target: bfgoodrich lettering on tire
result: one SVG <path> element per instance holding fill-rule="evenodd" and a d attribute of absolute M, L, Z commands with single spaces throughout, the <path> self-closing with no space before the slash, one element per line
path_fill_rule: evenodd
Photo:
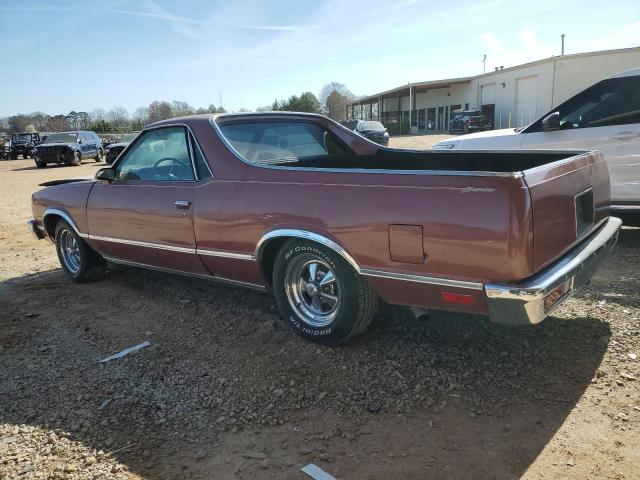
<path fill-rule="evenodd" d="M 273 289 L 278 307 L 285 321 L 297 334 L 306 339 L 318 343 L 336 345 L 364 332 L 375 314 L 378 300 L 376 295 L 362 277 L 336 252 L 322 245 L 304 240 L 295 239 L 286 243 L 276 257 L 273 274 Z"/>

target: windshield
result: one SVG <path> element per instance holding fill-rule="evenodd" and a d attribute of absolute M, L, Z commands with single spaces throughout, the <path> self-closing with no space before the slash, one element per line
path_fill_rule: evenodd
<path fill-rule="evenodd" d="M 132 133 L 130 134 L 126 134 L 121 137 L 119 141 L 119 143 L 130 143 L 137 135 L 136 133 Z"/>
<path fill-rule="evenodd" d="M 56 133 L 51 135 L 47 139 L 47 143 L 75 143 L 77 139 L 77 133 Z"/>
<path fill-rule="evenodd" d="M 357 129 L 360 131 L 379 130 L 384 130 L 384 127 L 380 122 L 376 121 L 361 121 L 358 125 Z"/>
<path fill-rule="evenodd" d="M 31 140 L 31 135 L 29 134 L 12 134 L 12 142 L 30 142 Z"/>

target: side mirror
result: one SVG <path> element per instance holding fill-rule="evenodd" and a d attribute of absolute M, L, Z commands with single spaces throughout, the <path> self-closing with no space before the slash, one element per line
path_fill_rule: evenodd
<path fill-rule="evenodd" d="M 101 169 L 96 172 L 95 178 L 99 180 L 104 180 L 110 182 L 112 182 L 115 178 L 116 174 L 116 170 L 115 169 L 110 167 L 106 167 Z"/>
<path fill-rule="evenodd" d="M 543 131 L 551 131 L 560 129 L 560 117 L 559 112 L 554 112 L 543 118 L 541 125 Z"/>

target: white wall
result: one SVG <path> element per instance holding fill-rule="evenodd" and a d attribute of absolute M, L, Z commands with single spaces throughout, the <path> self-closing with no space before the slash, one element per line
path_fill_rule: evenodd
<path fill-rule="evenodd" d="M 593 84 L 618 72 L 634 68 L 640 68 L 640 47 L 614 52 L 604 52 L 586 56 L 566 57 L 556 57 L 530 65 L 484 74 L 473 79 L 470 83 L 456 85 L 446 88 L 433 89 L 416 94 L 416 109 L 444 107 L 458 104 L 463 107 L 468 102 L 471 109 L 480 108 L 480 94 L 482 85 L 495 84 L 495 128 L 507 128 L 509 124 L 509 114 L 511 113 L 511 127 L 520 126 L 520 118 L 516 118 L 516 100 L 518 79 L 537 75 L 537 97 L 534 110 L 525 115 L 525 124 L 529 124 L 529 119 L 535 120 L 572 96 Z M 384 99 L 384 111 L 398 111 L 398 99 L 396 95 Z M 409 98 L 406 94 L 401 100 L 401 108 L 404 112 L 409 109 Z"/>
<path fill-rule="evenodd" d="M 553 103 L 548 110 L 558 105 L 589 86 L 599 81 L 622 71 L 640 67 L 640 49 L 631 49 L 623 52 L 594 55 L 586 57 L 577 57 L 565 59 L 557 59 L 556 64 L 556 79 L 553 97 Z"/>

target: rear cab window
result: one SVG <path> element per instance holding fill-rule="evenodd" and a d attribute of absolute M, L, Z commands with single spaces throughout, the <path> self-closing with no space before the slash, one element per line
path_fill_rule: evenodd
<path fill-rule="evenodd" d="M 347 155 L 348 150 L 334 134 L 318 125 L 307 122 L 243 122 L 224 124 L 219 126 L 223 135 L 240 156 L 248 162 L 259 165 L 296 165 L 305 160 L 318 160 L 342 157 Z"/>

